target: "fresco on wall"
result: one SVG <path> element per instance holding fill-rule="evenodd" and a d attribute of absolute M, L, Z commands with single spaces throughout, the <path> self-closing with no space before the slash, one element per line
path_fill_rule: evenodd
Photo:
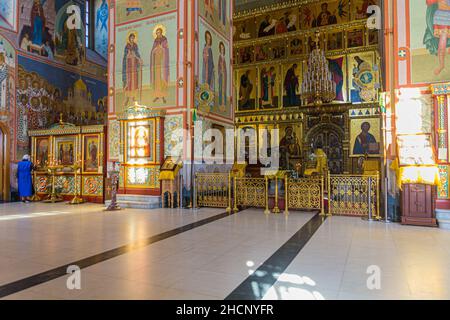
<path fill-rule="evenodd" d="M 183 132 L 182 134 L 183 126 L 183 115 L 173 115 L 171 116 L 166 116 L 164 123 L 165 130 L 164 133 L 164 149 L 165 147 L 164 155 L 165 157 L 169 156 L 178 157 L 182 156 L 183 150 Z"/>
<path fill-rule="evenodd" d="M 229 42 L 200 18 L 199 29 L 199 52 L 198 56 L 200 60 L 199 63 L 199 79 L 200 85 L 207 84 L 210 90 L 215 92 L 215 100 L 214 107 L 209 111 L 221 116 L 228 117 L 231 115 L 231 64 Z"/>
<path fill-rule="evenodd" d="M 157 107 L 176 106 L 177 50 L 177 13 L 161 16 L 125 25 L 116 29 L 115 98 L 116 111 L 119 112 L 136 101 L 146 106 Z"/>
<path fill-rule="evenodd" d="M 419 1 L 410 1 L 409 8 L 410 6 L 410 43 L 411 65 L 411 81 L 414 83 L 424 83 L 429 82 L 444 81 L 450 79 L 450 58 L 447 51 L 450 46 L 450 40 L 448 37 L 448 30 L 450 27 L 450 7 L 448 1 L 444 0 L 423 0 Z"/>
<path fill-rule="evenodd" d="M 16 30 L 16 17 L 17 13 L 16 9 L 17 5 L 17 1 L 15 0 L 1 0 L 0 3 L 0 27 L 2 27 L 6 29 L 15 30 Z"/>
<path fill-rule="evenodd" d="M 142 19 L 151 15 L 155 15 L 174 10 L 177 8 L 177 0 L 116 0 L 116 24 L 123 24 L 123 23 L 135 20 Z"/>
<path fill-rule="evenodd" d="M 34 60 L 19 56 L 18 61 L 18 86 L 16 91 L 17 121 L 17 158 L 21 158 L 25 154 L 29 152 L 28 130 L 35 129 L 45 129 L 50 125 L 59 121 L 59 116 L 62 112 L 64 121 L 80 125 L 105 124 L 107 108 L 107 87 L 105 83 L 98 80 L 82 76 Z"/>
<path fill-rule="evenodd" d="M 4 38 L 0 35 L 0 121 L 9 119 L 10 115 L 13 111 L 12 109 L 14 101 L 14 94 L 15 72 L 15 51 L 11 44 Z"/>
<path fill-rule="evenodd" d="M 56 53 L 57 57 L 66 63 L 66 64 L 75 66 L 83 64 L 85 60 L 86 49 L 85 48 L 85 30 L 83 22 L 81 29 L 69 29 L 67 23 L 69 16 L 67 12 L 68 7 L 75 4 L 79 6 L 83 11 L 83 0 L 72 0 L 68 2 L 63 0 L 57 0 L 57 11 L 55 29 L 55 37 Z M 84 12 L 82 11 L 80 16 L 84 16 Z"/>
<path fill-rule="evenodd" d="M 199 9 L 201 16 L 205 18 L 207 22 L 211 24 L 214 28 L 218 30 L 225 35 L 229 34 L 230 22 L 230 8 L 232 4 L 230 0 L 199 0 Z"/>
<path fill-rule="evenodd" d="M 35 0 L 31 1 L 23 0 L 20 3 L 20 10 L 19 45 L 20 49 L 28 52 L 52 59 L 54 59 L 55 51 L 54 35 L 56 14 L 55 9 L 55 0 Z"/>
<path fill-rule="evenodd" d="M 109 13 L 108 0 L 95 0 L 95 10 L 94 14 L 95 18 L 95 30 L 94 34 L 95 38 L 94 41 L 95 47 L 95 51 L 99 53 L 103 57 L 107 60 L 108 46 L 108 27 Z"/>

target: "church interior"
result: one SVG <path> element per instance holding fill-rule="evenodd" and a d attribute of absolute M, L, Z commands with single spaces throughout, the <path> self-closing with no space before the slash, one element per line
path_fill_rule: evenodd
<path fill-rule="evenodd" d="M 450 300 L 450 147 L 450 1 L 446 0 L 232 0 L 0 0 L 0 299 L 23 300 L 373 300 Z"/>

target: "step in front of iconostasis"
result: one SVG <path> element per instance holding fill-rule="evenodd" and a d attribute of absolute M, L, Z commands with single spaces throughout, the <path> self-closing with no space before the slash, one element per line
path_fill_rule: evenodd
<path fill-rule="evenodd" d="M 155 196 L 133 195 L 122 195 L 118 194 L 117 199 L 118 205 L 122 208 L 146 209 L 153 209 L 161 207 L 161 196 Z M 111 202 L 110 200 L 105 202 L 105 205 L 108 206 Z"/>

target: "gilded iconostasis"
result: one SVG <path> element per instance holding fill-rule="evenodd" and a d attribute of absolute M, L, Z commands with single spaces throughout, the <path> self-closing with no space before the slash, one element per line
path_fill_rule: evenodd
<path fill-rule="evenodd" d="M 328 167 L 331 173 L 362 173 L 361 157 L 367 156 L 378 159 L 382 158 L 379 94 L 382 89 L 381 62 L 379 51 L 379 30 L 368 28 L 367 19 L 372 15 L 367 13 L 368 7 L 378 3 L 372 0 L 350 1 L 346 0 L 324 1 L 312 1 L 304 0 L 291 4 L 275 3 L 263 10 L 244 2 L 240 5 L 250 8 L 236 13 L 233 26 L 234 54 L 234 91 L 237 127 L 253 125 L 259 128 L 270 125 L 279 129 L 280 149 L 290 151 L 280 158 L 280 164 L 283 169 L 292 170 L 301 166 L 306 167 L 312 151 L 321 145 L 328 157 Z M 308 70 L 309 55 L 316 48 L 323 50 L 335 89 L 334 100 L 320 107 L 314 106 L 312 100 L 304 95 L 310 84 L 305 82 L 303 76 Z M 357 142 L 364 138 L 364 144 Z"/>

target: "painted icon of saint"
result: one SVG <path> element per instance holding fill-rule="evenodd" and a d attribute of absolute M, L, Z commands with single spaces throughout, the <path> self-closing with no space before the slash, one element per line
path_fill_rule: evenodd
<path fill-rule="evenodd" d="M 168 85 L 170 76 L 169 55 L 169 45 L 167 37 L 165 35 L 165 27 L 161 25 L 156 26 L 154 33 L 155 40 L 151 51 L 150 58 L 150 62 L 151 82 L 153 90 L 154 99 L 153 102 L 155 102 L 160 99 L 162 99 L 163 103 L 166 103 L 166 99 L 168 94 Z"/>
<path fill-rule="evenodd" d="M 31 11 L 31 23 L 32 37 L 31 42 L 37 45 L 42 45 L 44 42 L 44 35 L 45 25 L 46 21 L 44 13 L 43 4 L 41 0 L 34 0 L 33 5 Z"/>
<path fill-rule="evenodd" d="M 210 89 L 214 91 L 215 85 L 215 77 L 214 75 L 215 71 L 214 60 L 212 50 L 212 36 L 210 32 L 206 30 L 205 35 L 205 45 L 203 51 L 203 64 L 202 81 L 204 84 L 208 84 Z"/>
<path fill-rule="evenodd" d="M 275 69 L 273 66 L 268 70 L 264 67 L 261 73 L 261 84 L 262 92 L 261 96 L 262 104 L 263 107 L 271 107 L 273 103 L 274 91 L 275 87 L 276 77 Z"/>
<path fill-rule="evenodd" d="M 297 95 L 296 93 L 299 87 L 299 81 L 298 77 L 296 73 L 298 66 L 297 64 L 293 64 L 287 71 L 285 76 L 284 83 L 284 87 L 286 92 L 287 100 L 287 105 L 290 106 L 294 106 L 298 103 L 297 100 Z"/>
<path fill-rule="evenodd" d="M 141 88 L 142 78 L 142 61 L 137 42 L 137 32 L 131 32 L 128 34 L 127 45 L 125 46 L 123 59 L 122 72 L 123 87 L 126 97 L 125 106 L 130 102 L 134 102 L 138 96 L 139 92 Z"/>
<path fill-rule="evenodd" d="M 219 45 L 218 71 L 219 89 L 219 107 L 221 110 L 225 110 L 227 102 L 227 72 L 226 51 L 225 46 L 223 42 L 220 42 Z"/>
<path fill-rule="evenodd" d="M 241 76 L 240 81 L 240 88 L 239 92 L 240 108 L 243 110 L 248 110 L 252 108 L 251 101 L 251 96 L 253 89 L 253 83 L 251 82 L 250 75 L 250 70 L 248 70 Z"/>
<path fill-rule="evenodd" d="M 428 7 L 426 15 L 427 27 L 424 39 L 424 43 L 431 54 L 438 55 L 439 66 L 434 71 L 434 75 L 438 75 L 444 70 L 445 66 L 446 48 L 450 46 L 449 36 L 450 30 L 450 0 L 425 0 Z"/>

